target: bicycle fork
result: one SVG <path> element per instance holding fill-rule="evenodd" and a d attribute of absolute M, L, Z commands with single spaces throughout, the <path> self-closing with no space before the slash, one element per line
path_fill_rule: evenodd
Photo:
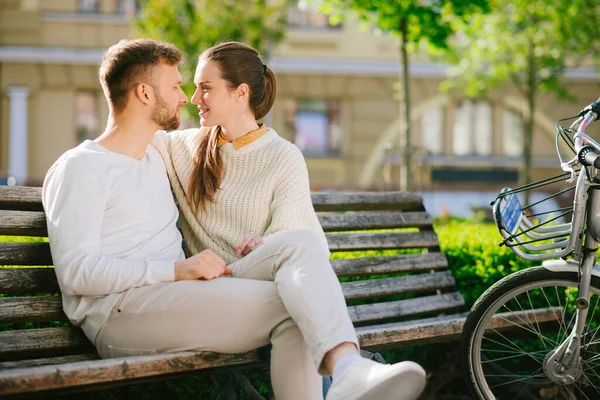
<path fill-rule="evenodd" d="M 582 371 L 581 355 L 582 340 L 590 304 L 590 288 L 592 273 L 596 260 L 596 255 L 600 238 L 600 191 L 592 187 L 589 191 L 589 197 L 587 201 L 586 229 L 585 240 L 581 253 L 582 255 L 579 266 L 579 279 L 578 296 L 576 302 L 575 323 L 570 333 L 565 340 L 547 355 L 544 361 L 544 370 L 549 379 L 559 384 L 566 385 L 574 383 L 581 375 Z M 568 327 L 564 325 L 565 332 Z M 581 243 L 581 238 L 576 242 Z M 576 213 L 577 207 L 573 208 Z"/>

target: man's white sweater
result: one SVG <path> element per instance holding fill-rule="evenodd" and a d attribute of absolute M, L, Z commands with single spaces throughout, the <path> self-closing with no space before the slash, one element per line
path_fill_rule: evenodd
<path fill-rule="evenodd" d="M 63 299 L 63 308 L 71 323 L 82 327 L 88 338 L 95 344 L 96 336 L 114 306 L 124 297 L 127 290 L 144 285 L 174 281 L 174 263 L 184 258 L 181 236 L 176 226 L 178 214 L 161 157 L 153 147 L 149 146 L 144 157 L 140 160 L 109 151 L 92 141 L 87 141 L 63 154 L 49 170 L 45 179 L 42 195 L 47 221 L 50 245 L 55 269 Z"/>
<path fill-rule="evenodd" d="M 232 143 L 226 143 L 219 147 L 224 169 L 223 178 L 214 203 L 207 203 L 206 209 L 193 212 L 187 200 L 189 181 L 193 166 L 193 158 L 201 132 L 197 128 L 169 133 L 162 131 L 157 132 L 151 144 L 156 147 L 164 158 L 172 188 L 180 207 L 183 236 L 191 255 L 206 249 L 212 250 L 230 264 L 240 258 L 235 252 L 235 248 L 246 234 L 262 235 L 267 242 L 271 234 L 292 229 L 309 229 L 321 238 L 323 245 L 327 246 L 326 238 L 314 210 L 311 199 L 308 173 L 302 153 L 296 146 L 278 136 L 274 129 L 268 129 L 266 133 L 250 143 L 236 150 Z"/>

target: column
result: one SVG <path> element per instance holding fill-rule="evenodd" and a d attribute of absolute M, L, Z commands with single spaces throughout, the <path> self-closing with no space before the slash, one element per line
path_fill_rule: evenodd
<path fill-rule="evenodd" d="M 19 185 L 23 185 L 28 177 L 28 172 L 27 168 L 28 164 L 28 104 L 27 100 L 30 92 L 30 88 L 25 86 L 12 86 L 7 89 L 7 93 L 9 98 L 9 125 L 8 148 L 8 171 L 9 179 L 12 177 L 11 181 Z"/>

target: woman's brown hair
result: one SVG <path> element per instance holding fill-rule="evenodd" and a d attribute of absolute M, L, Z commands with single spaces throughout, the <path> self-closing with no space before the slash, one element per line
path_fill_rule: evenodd
<path fill-rule="evenodd" d="M 217 64 L 223 78 L 232 91 L 244 82 L 249 86 L 249 107 L 253 112 L 256 120 L 262 120 L 271 109 L 275 99 L 276 89 L 275 75 L 271 69 L 264 65 L 257 51 L 251 47 L 238 42 L 225 42 L 208 49 L 200 55 L 199 60 L 213 61 Z M 222 162 L 217 145 L 221 127 L 217 126 L 209 129 L 201 129 L 200 139 L 195 151 L 193 161 L 193 168 L 188 187 L 188 200 L 196 213 L 200 208 L 205 209 L 206 203 L 215 201 L 216 193 L 220 186 L 223 172 Z"/>

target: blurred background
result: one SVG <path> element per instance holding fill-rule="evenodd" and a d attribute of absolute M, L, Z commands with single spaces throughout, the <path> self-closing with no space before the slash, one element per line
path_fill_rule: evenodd
<path fill-rule="evenodd" d="M 427 210 L 434 215 L 468 216 L 473 208 L 486 207 L 504 185 L 512 187 L 560 173 L 556 151 L 554 120 L 575 115 L 580 109 L 600 96 L 597 52 L 600 38 L 598 18 L 599 0 L 581 1 L 465 1 L 267 0 L 226 0 L 215 2 L 196 0 L 0 0 L 0 185 L 40 185 L 48 168 L 64 151 L 101 134 L 108 118 L 108 110 L 96 74 L 104 49 L 124 38 L 149 37 L 174 43 L 185 53 L 184 79 L 190 80 L 198 55 L 209 46 L 225 40 L 241 40 L 260 50 L 266 64 L 276 72 L 278 88 L 275 105 L 265 122 L 304 151 L 313 190 L 408 190 L 423 193 Z M 192 105 L 182 120 L 182 127 L 199 126 Z M 188 85 L 185 91 L 190 97 L 194 89 Z M 569 150 L 559 142 L 566 157 Z"/>

